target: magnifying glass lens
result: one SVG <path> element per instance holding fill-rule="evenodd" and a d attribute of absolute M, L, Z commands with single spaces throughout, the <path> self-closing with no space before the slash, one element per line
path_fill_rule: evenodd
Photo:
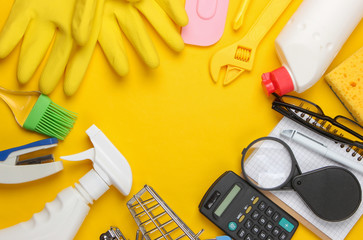
<path fill-rule="evenodd" d="M 270 189 L 278 187 L 287 181 L 290 174 L 292 170 L 292 161 L 290 153 L 284 145 L 274 140 L 265 139 L 256 142 L 247 149 L 244 154 L 244 159 L 243 166 L 246 179 L 247 178 L 259 188 Z"/>

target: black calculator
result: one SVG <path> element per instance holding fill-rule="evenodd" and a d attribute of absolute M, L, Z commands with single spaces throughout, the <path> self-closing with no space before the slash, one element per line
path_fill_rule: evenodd
<path fill-rule="evenodd" d="M 298 226 L 298 221 L 256 189 L 232 171 L 227 171 L 218 178 L 209 189 L 203 198 L 199 205 L 200 212 L 232 238 L 238 240 L 253 240 L 257 239 L 266 240 L 286 240 L 291 239 Z"/>

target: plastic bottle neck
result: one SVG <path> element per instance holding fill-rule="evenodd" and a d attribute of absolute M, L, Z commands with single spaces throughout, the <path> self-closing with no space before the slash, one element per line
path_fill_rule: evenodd
<path fill-rule="evenodd" d="M 261 83 L 266 95 L 268 96 L 272 93 L 276 93 L 281 96 L 295 90 L 292 78 L 288 70 L 283 66 L 271 72 L 269 72 L 262 74 L 261 79 L 262 77 L 262 81 Z"/>
<path fill-rule="evenodd" d="M 105 182 L 98 174 L 94 169 L 91 169 L 88 173 L 83 176 L 79 181 L 80 184 L 75 184 L 75 187 L 77 190 L 89 204 L 92 204 L 94 200 L 96 200 L 106 192 L 109 188 L 109 187 Z"/>

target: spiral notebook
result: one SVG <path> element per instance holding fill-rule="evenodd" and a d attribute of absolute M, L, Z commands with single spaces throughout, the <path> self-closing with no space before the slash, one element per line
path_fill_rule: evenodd
<path fill-rule="evenodd" d="M 361 204 L 356 212 L 351 217 L 346 220 L 338 222 L 329 222 L 321 219 L 314 214 L 306 205 L 301 198 L 296 192 L 291 190 L 292 191 L 275 191 L 265 193 L 273 200 L 293 216 L 300 222 L 319 236 L 324 239 L 344 239 L 363 213 L 363 204 Z M 295 142 L 280 136 L 280 131 L 287 129 L 295 129 L 327 145 L 328 148 L 346 157 L 347 161 L 358 161 L 358 156 L 352 157 L 352 150 L 348 152 L 345 147 L 343 148 L 338 144 L 324 137 L 289 119 L 284 117 L 277 125 L 269 135 L 282 139 L 290 146 L 303 173 L 325 166 L 329 166 L 338 165 L 338 164 L 318 154 L 307 149 Z M 358 179 L 362 188 L 363 188 L 363 174 L 351 169 L 349 169 Z M 252 166 L 257 163 L 258 159 L 253 157 L 248 160 L 248 165 L 252 164 Z"/>

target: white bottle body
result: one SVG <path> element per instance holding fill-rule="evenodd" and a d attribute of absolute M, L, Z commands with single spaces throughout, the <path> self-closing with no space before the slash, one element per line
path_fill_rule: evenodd
<path fill-rule="evenodd" d="M 4 229 L 0 231 L 0 239 L 22 239 L 43 240 L 47 240 L 51 239 L 56 240 L 69 240 L 73 239 L 87 214 L 89 213 L 90 208 L 78 191 L 71 187 L 68 187 L 59 193 L 54 201 L 47 203 L 42 211 L 33 215 L 33 216 L 29 221 L 20 223 L 11 227 Z"/>
<path fill-rule="evenodd" d="M 88 213 L 90 209 L 89 204 L 91 204 L 106 192 L 109 188 L 109 187 L 94 169 L 92 169 L 80 179 L 78 183 L 75 184 L 75 188 L 69 187 L 61 191 L 53 201 L 49 203 L 46 203 L 45 207 L 41 212 L 34 214 L 32 218 L 29 221 L 20 223 L 5 229 L 0 230 L 0 239 L 12 239 L 53 240 L 71 240 L 74 238 Z"/>
<path fill-rule="evenodd" d="M 281 63 L 286 70 L 292 82 L 288 90 L 283 90 L 281 95 L 293 90 L 300 93 L 308 89 L 320 79 L 347 39 L 361 20 L 363 16 L 363 0 L 304 0 L 275 40 L 276 51 Z M 279 85 L 284 84 L 281 76 L 276 76 L 276 78 L 280 78 L 275 85 L 275 91 L 280 89 Z M 270 89 L 269 93 L 274 92 Z"/>

